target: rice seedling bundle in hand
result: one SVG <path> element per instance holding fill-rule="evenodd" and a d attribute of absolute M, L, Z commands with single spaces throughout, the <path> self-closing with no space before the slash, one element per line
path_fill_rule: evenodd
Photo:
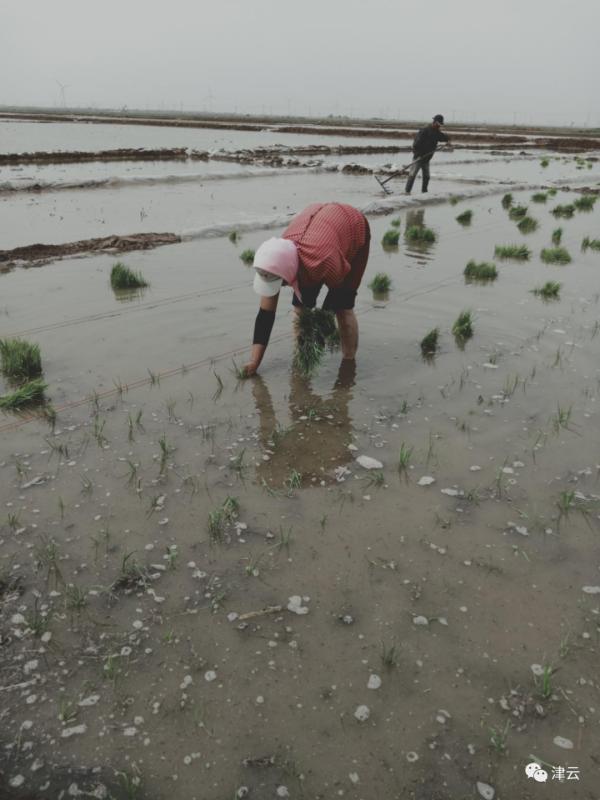
<path fill-rule="evenodd" d="M 0 339 L 0 355 L 1 369 L 4 375 L 13 380 L 19 381 L 31 379 L 40 375 L 42 371 L 41 358 L 39 346 L 20 339 Z"/>
<path fill-rule="evenodd" d="M 399 231 L 394 229 L 390 229 L 385 232 L 381 242 L 384 247 L 394 247 L 398 245 L 400 235 Z"/>
<path fill-rule="evenodd" d="M 496 279 L 498 274 L 496 266 L 492 263 L 485 262 L 477 263 L 473 260 L 470 260 L 464 270 L 464 275 L 467 281 L 490 281 Z"/>
<path fill-rule="evenodd" d="M 38 403 L 44 402 L 44 392 L 48 385 L 41 379 L 37 378 L 29 381 L 23 384 L 16 390 L 6 395 L 0 396 L 0 409 L 7 410 L 17 410 Z"/>
<path fill-rule="evenodd" d="M 510 193 L 508 193 L 503 196 L 502 200 L 502 204 L 503 208 L 507 209 L 511 207 L 513 200 L 513 195 Z"/>
<path fill-rule="evenodd" d="M 472 222 L 473 210 L 466 210 L 457 216 L 456 219 L 457 222 L 462 225 L 468 225 Z"/>
<path fill-rule="evenodd" d="M 340 341 L 335 316 L 332 312 L 321 309 L 302 309 L 297 319 L 297 334 L 294 358 L 294 366 L 304 375 L 308 377 L 314 373 L 321 363 L 326 349 L 334 350 L 338 348 Z"/>
<path fill-rule="evenodd" d="M 574 215 L 575 211 L 575 204 L 560 204 L 551 210 L 551 212 L 555 217 L 570 218 Z"/>
<path fill-rule="evenodd" d="M 380 294 L 388 292 L 390 290 L 392 283 L 391 278 L 387 274 L 383 273 L 377 273 L 367 287 L 375 293 L 379 293 Z"/>
<path fill-rule="evenodd" d="M 472 312 L 468 310 L 464 310 L 458 316 L 452 328 L 452 332 L 456 339 L 463 341 L 472 337 L 473 335 L 473 319 Z"/>
<path fill-rule="evenodd" d="M 116 262 L 111 269 L 110 279 L 111 285 L 113 289 L 126 289 L 143 288 L 149 286 L 139 271 L 135 272 L 121 262 Z"/>
<path fill-rule="evenodd" d="M 559 228 L 554 229 L 552 233 L 552 237 L 551 237 L 553 245 L 559 245 L 561 241 L 562 237 L 563 229 L 559 227 Z"/>
<path fill-rule="evenodd" d="M 547 300 L 552 299 L 559 299 L 559 295 L 561 284 L 554 281 L 547 281 L 543 286 L 533 289 L 532 293 Z"/>
<path fill-rule="evenodd" d="M 585 252 L 588 248 L 596 251 L 600 251 L 600 239 L 592 239 L 586 236 L 582 241 L 581 250 Z"/>
<path fill-rule="evenodd" d="M 435 241 L 436 237 L 435 232 L 431 229 L 424 226 L 412 225 L 405 230 L 405 237 L 408 241 L 415 242 L 421 242 L 430 243 Z"/>
<path fill-rule="evenodd" d="M 509 218 L 512 220 L 518 220 L 526 216 L 528 208 L 526 206 L 518 205 L 516 206 L 511 206 L 509 213 Z"/>
<path fill-rule="evenodd" d="M 531 197 L 531 201 L 538 203 L 546 203 L 547 199 L 547 194 L 542 192 L 537 192 L 539 193 L 534 193 Z"/>
<path fill-rule="evenodd" d="M 531 252 L 527 246 L 523 245 L 497 245 L 495 248 L 495 257 L 505 259 L 527 260 L 530 258 Z"/>
<path fill-rule="evenodd" d="M 571 262 L 571 257 L 567 250 L 563 247 L 555 247 L 542 249 L 540 256 L 542 261 L 545 263 L 560 264 L 567 264 Z"/>
<path fill-rule="evenodd" d="M 524 216 L 519 222 L 517 226 L 521 233 L 529 233 L 534 231 L 538 228 L 538 224 L 537 220 L 529 216 Z"/>
<path fill-rule="evenodd" d="M 254 261 L 255 251 L 252 249 L 245 249 L 240 255 L 240 259 L 247 265 L 252 265 Z"/>
<path fill-rule="evenodd" d="M 423 356 L 431 356 L 437 353 L 439 336 L 439 328 L 436 327 L 429 332 L 421 341 L 420 345 Z"/>
<path fill-rule="evenodd" d="M 589 211 L 593 210 L 597 197 L 596 195 L 588 195 L 583 195 L 577 199 L 574 203 L 575 208 L 579 211 Z"/>

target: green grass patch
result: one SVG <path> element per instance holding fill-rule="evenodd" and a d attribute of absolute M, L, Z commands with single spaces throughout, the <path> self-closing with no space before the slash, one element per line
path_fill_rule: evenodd
<path fill-rule="evenodd" d="M 503 208 L 507 209 L 511 207 L 513 202 L 513 195 L 510 193 L 506 193 L 502 198 L 502 204 Z"/>
<path fill-rule="evenodd" d="M 464 310 L 459 315 L 454 323 L 452 330 L 453 335 L 459 340 L 464 341 L 472 337 L 473 335 L 473 317 L 472 312 L 468 310 Z"/>
<path fill-rule="evenodd" d="M 392 229 L 388 229 L 384 234 L 382 240 L 382 245 L 385 247 L 395 247 L 398 245 L 399 239 L 400 234 L 398 230 Z"/>
<path fill-rule="evenodd" d="M 420 345 L 423 356 L 432 356 L 437 352 L 439 339 L 439 328 L 436 327 L 427 333 L 425 337 L 421 341 Z"/>
<path fill-rule="evenodd" d="M 234 230 L 229 233 L 228 237 L 230 242 L 234 244 L 238 242 L 240 237 L 239 233 L 235 230 Z"/>
<path fill-rule="evenodd" d="M 449 200 L 450 205 L 454 206 L 460 202 L 460 198 L 459 197 L 452 196 Z"/>
<path fill-rule="evenodd" d="M 574 214 L 576 209 L 574 204 L 559 204 L 550 211 L 556 217 L 567 218 L 571 218 Z"/>
<path fill-rule="evenodd" d="M 583 195 L 573 202 L 575 207 L 578 211 L 592 211 L 595 203 L 597 199 L 596 195 L 587 194 Z"/>
<path fill-rule="evenodd" d="M 465 226 L 470 224 L 472 220 L 473 214 L 473 210 L 466 210 L 460 214 L 456 217 L 456 221 Z"/>
<path fill-rule="evenodd" d="M 531 200 L 536 203 L 546 203 L 547 199 L 547 194 L 543 192 L 536 192 L 538 193 L 534 193 L 531 197 Z"/>
<path fill-rule="evenodd" d="M 1 369 L 4 375 L 12 380 L 21 381 L 38 377 L 42 371 L 41 358 L 39 346 L 20 339 L 14 338 L 10 339 L 0 339 L 0 355 Z"/>
<path fill-rule="evenodd" d="M 523 245 L 496 245 L 494 253 L 495 257 L 502 259 L 529 260 L 531 252 L 527 246 Z"/>
<path fill-rule="evenodd" d="M 533 289 L 532 293 L 547 300 L 555 299 L 559 299 L 559 295 L 561 287 L 560 283 L 553 281 L 547 281 L 543 286 Z"/>
<path fill-rule="evenodd" d="M 498 274 L 496 266 L 492 263 L 485 262 L 477 263 L 473 260 L 470 260 L 464 270 L 464 275 L 468 282 L 477 281 L 490 281 L 497 278 Z"/>
<path fill-rule="evenodd" d="M 255 253 L 254 249 L 244 249 L 240 255 L 240 259 L 242 260 L 244 264 L 248 265 L 252 265 L 254 261 Z"/>
<path fill-rule="evenodd" d="M 557 246 L 560 245 L 562 237 L 563 231 L 562 227 L 557 227 L 559 228 L 554 229 L 552 233 L 551 239 L 553 244 Z"/>
<path fill-rule="evenodd" d="M 45 402 L 44 394 L 47 384 L 41 379 L 37 378 L 23 384 L 18 388 L 12 392 L 0 397 L 0 409 L 7 410 L 18 410 L 36 404 Z"/>
<path fill-rule="evenodd" d="M 296 345 L 293 364 L 305 376 L 311 376 L 320 365 L 327 349 L 333 350 L 338 348 L 340 341 L 334 313 L 320 309 L 302 309 L 297 319 L 297 332 Z"/>
<path fill-rule="evenodd" d="M 550 162 L 548 158 L 544 158 L 540 161 L 540 165 L 545 168 L 546 167 L 548 167 Z"/>
<path fill-rule="evenodd" d="M 383 273 L 377 273 L 373 278 L 367 287 L 375 293 L 380 293 L 378 294 L 387 293 L 391 289 L 392 283 L 391 278 L 387 274 Z"/>
<path fill-rule="evenodd" d="M 519 220 L 527 215 L 527 210 L 528 210 L 527 206 L 517 205 L 515 206 L 511 206 L 509 210 L 509 218 L 512 220 Z"/>
<path fill-rule="evenodd" d="M 571 262 L 571 257 L 567 250 L 563 247 L 556 247 L 552 248 L 543 248 L 540 255 L 542 261 L 545 263 L 556 264 L 567 264 Z"/>
<path fill-rule="evenodd" d="M 433 230 L 424 226 L 412 225 L 405 230 L 405 237 L 408 241 L 415 242 L 433 243 L 436 239 L 436 235 Z"/>
<path fill-rule="evenodd" d="M 113 289 L 128 289 L 143 288 L 148 286 L 147 282 L 139 271 L 135 272 L 121 262 L 117 262 L 112 266 L 110 277 L 110 282 Z"/>
<path fill-rule="evenodd" d="M 535 231 L 538 227 L 538 221 L 530 216 L 525 216 L 518 222 L 517 226 L 520 232 L 526 234 Z"/>
<path fill-rule="evenodd" d="M 390 221 L 390 225 L 393 227 L 398 228 L 401 226 L 401 219 L 399 218 L 395 218 Z"/>
<path fill-rule="evenodd" d="M 588 248 L 596 251 L 600 251 L 600 239 L 592 239 L 586 236 L 583 240 L 581 246 L 581 250 L 585 252 Z"/>

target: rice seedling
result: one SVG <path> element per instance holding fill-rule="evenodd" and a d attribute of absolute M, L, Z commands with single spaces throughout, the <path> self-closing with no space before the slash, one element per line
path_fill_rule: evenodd
<path fill-rule="evenodd" d="M 571 262 L 571 257 L 567 250 L 563 247 L 554 247 L 552 248 L 543 248 L 540 254 L 541 259 L 544 263 L 555 264 L 567 264 Z"/>
<path fill-rule="evenodd" d="M 238 244 L 237 243 L 239 239 L 239 233 L 235 230 L 234 230 L 229 233 L 228 238 L 231 243 L 236 244 Z"/>
<path fill-rule="evenodd" d="M 460 202 L 460 198 L 455 196 L 451 196 L 453 197 L 450 197 L 449 202 L 451 206 L 454 206 Z"/>
<path fill-rule="evenodd" d="M 175 446 L 169 444 L 164 433 L 163 433 L 158 442 L 160 449 L 160 474 L 162 475 L 165 470 L 167 461 L 169 457 L 176 450 Z"/>
<path fill-rule="evenodd" d="M 45 399 L 44 393 L 48 385 L 42 380 L 38 378 L 25 383 L 13 391 L 0 397 L 0 409 L 17 411 L 32 405 L 44 403 Z"/>
<path fill-rule="evenodd" d="M 171 545 L 166 547 L 165 560 L 169 571 L 175 571 L 177 567 L 177 562 L 179 555 L 177 545 Z"/>
<path fill-rule="evenodd" d="M 538 229 L 538 221 L 530 216 L 525 216 L 518 222 L 517 226 L 520 232 L 524 234 L 532 232 Z"/>
<path fill-rule="evenodd" d="M 212 544 L 219 543 L 223 541 L 227 527 L 230 524 L 237 518 L 239 511 L 239 500 L 235 497 L 227 496 L 224 502 L 218 507 L 209 512 L 207 526 L 209 535 L 209 539 Z"/>
<path fill-rule="evenodd" d="M 425 357 L 434 355 L 437 351 L 439 338 L 439 328 L 436 327 L 427 333 L 425 337 L 421 340 L 420 345 L 422 353 Z"/>
<path fill-rule="evenodd" d="M 384 273 L 377 273 L 368 285 L 368 288 L 377 294 L 384 294 L 388 292 L 392 285 L 391 277 Z"/>
<path fill-rule="evenodd" d="M 543 192 L 537 192 L 532 195 L 531 198 L 532 201 L 538 203 L 546 203 L 547 199 L 547 194 Z"/>
<path fill-rule="evenodd" d="M 224 388 L 224 384 L 222 379 L 216 372 L 213 368 L 213 374 L 217 382 L 217 387 L 215 391 L 212 396 L 213 402 L 216 402 L 220 397 L 222 393 Z"/>
<path fill-rule="evenodd" d="M 54 584 L 63 583 L 62 573 L 58 565 L 59 553 L 58 546 L 54 539 L 44 537 L 40 537 L 40 542 L 35 546 L 33 551 L 35 568 L 36 572 L 43 568 L 46 570 L 46 580 L 49 581 L 51 575 L 54 579 Z"/>
<path fill-rule="evenodd" d="M 123 555 L 119 574 L 109 589 L 114 593 L 121 591 L 130 591 L 136 588 L 146 586 L 148 579 L 148 574 L 145 568 L 141 567 L 134 556 L 136 554 L 132 551 Z"/>
<path fill-rule="evenodd" d="M 160 383 L 160 374 L 158 373 L 152 372 L 148 367 L 147 369 L 150 379 L 150 385 L 152 386 L 161 384 Z"/>
<path fill-rule="evenodd" d="M 600 239 L 592 239 L 587 236 L 582 240 L 581 249 L 584 252 L 590 249 L 597 251 L 600 251 Z"/>
<path fill-rule="evenodd" d="M 432 243 L 436 240 L 436 235 L 434 231 L 426 226 L 414 225 L 410 225 L 405 231 L 405 237 L 409 242 Z"/>
<path fill-rule="evenodd" d="M 382 488 L 385 484 L 385 477 L 382 471 L 377 471 L 368 476 L 367 481 L 367 487 L 373 486 L 377 488 Z"/>
<path fill-rule="evenodd" d="M 550 196 L 554 196 L 557 194 L 558 190 L 556 188 L 552 188 L 548 190 L 547 193 Z"/>
<path fill-rule="evenodd" d="M 496 266 L 492 263 L 485 262 L 477 263 L 473 260 L 470 260 L 466 266 L 463 273 L 467 282 L 476 281 L 489 281 L 497 279 L 498 274 Z"/>
<path fill-rule="evenodd" d="M 302 475 L 296 469 L 292 469 L 290 473 L 286 479 L 285 478 L 284 484 L 288 490 L 288 495 L 290 496 L 296 490 L 301 488 L 302 479 Z"/>
<path fill-rule="evenodd" d="M 62 520 L 64 519 L 65 511 L 65 504 L 63 499 L 60 495 L 58 498 L 58 503 L 59 511 L 61 519 Z"/>
<path fill-rule="evenodd" d="M 260 573 L 260 565 L 266 555 L 264 552 L 254 557 L 251 553 L 246 559 L 246 563 L 245 570 L 247 576 L 252 577 L 259 577 Z"/>
<path fill-rule="evenodd" d="M 470 225 L 472 220 L 473 214 L 473 210 L 466 210 L 460 214 L 455 217 L 456 221 L 460 224 L 464 226 Z"/>
<path fill-rule="evenodd" d="M 26 622 L 27 628 L 32 632 L 35 637 L 40 637 L 47 631 L 49 624 L 49 619 L 46 611 L 40 611 L 38 607 L 39 600 L 38 596 L 34 596 L 34 603 L 32 611 L 24 614 Z"/>
<path fill-rule="evenodd" d="M 19 512 L 8 512 L 7 517 L 7 524 L 10 529 L 14 531 L 19 527 Z"/>
<path fill-rule="evenodd" d="M 65 459 L 69 459 L 69 448 L 67 443 L 62 441 L 51 438 L 45 437 L 45 441 L 48 445 L 53 453 L 50 454 L 56 454 L 59 459 L 62 457 Z"/>
<path fill-rule="evenodd" d="M 339 334 L 336 324 L 334 313 L 320 309 L 302 309 L 296 320 L 297 334 L 293 364 L 304 376 L 308 377 L 313 374 L 320 365 L 324 356 L 326 348 L 333 350 L 339 346 Z"/>
<path fill-rule="evenodd" d="M 398 230 L 394 229 L 388 229 L 384 234 L 382 240 L 382 244 L 384 248 L 398 247 L 399 238 L 400 234 Z"/>
<path fill-rule="evenodd" d="M 110 282 L 113 289 L 134 289 L 147 287 L 148 283 L 144 278 L 140 271 L 135 272 L 129 268 L 122 262 L 117 262 L 112 267 L 110 275 Z"/>
<path fill-rule="evenodd" d="M 543 285 L 530 291 L 534 294 L 541 297 L 546 300 L 559 299 L 559 294 L 561 287 L 560 283 L 553 281 L 548 281 Z"/>
<path fill-rule="evenodd" d="M 509 213 L 509 218 L 512 220 L 519 220 L 527 215 L 527 210 L 528 210 L 527 206 L 518 205 L 510 206 Z"/>
<path fill-rule="evenodd" d="M 108 440 L 104 434 L 104 429 L 106 420 L 101 420 L 97 415 L 94 419 L 94 425 L 92 433 L 97 443 L 98 447 L 103 448 L 108 442 Z"/>
<path fill-rule="evenodd" d="M 12 339 L 0 339 L 0 360 L 1 370 L 4 375 L 12 380 L 21 381 L 30 380 L 39 376 L 42 371 L 41 358 L 39 345 L 30 343 L 24 340 L 14 338 Z"/>
<path fill-rule="evenodd" d="M 388 644 L 382 641 L 381 644 L 381 652 L 380 657 L 382 666 L 387 669 L 394 669 L 398 664 L 398 645 L 394 642 Z"/>
<path fill-rule="evenodd" d="M 455 338 L 463 342 L 473 336 L 473 316 L 471 311 L 467 310 L 463 310 L 456 319 L 452 328 L 452 332 Z"/>
<path fill-rule="evenodd" d="M 495 257 L 502 259 L 529 260 L 532 251 L 525 245 L 518 245 L 496 245 L 494 252 Z"/>
<path fill-rule="evenodd" d="M 81 477 L 82 489 L 82 493 L 87 494 L 91 494 L 93 491 L 93 483 L 87 476 L 83 475 Z"/>
<path fill-rule="evenodd" d="M 595 203 L 597 199 L 597 195 L 585 194 L 587 195 L 581 195 L 578 199 L 574 201 L 575 208 L 579 211 L 592 211 Z"/>
<path fill-rule="evenodd" d="M 76 585 L 74 584 L 66 584 L 64 597 L 65 601 L 65 608 L 72 611 L 80 612 L 88 603 L 86 592 Z"/>
<path fill-rule="evenodd" d="M 401 222 L 400 218 L 395 218 L 390 221 L 390 223 L 393 227 L 398 228 L 401 226 Z"/>
<path fill-rule="evenodd" d="M 401 445 L 398 458 L 398 471 L 405 474 L 409 467 L 414 448 L 411 446 L 407 446 L 403 441 Z"/>
<path fill-rule="evenodd" d="M 166 402 L 166 407 L 169 421 L 173 421 L 174 422 L 179 421 L 175 413 L 176 400 L 169 398 Z"/>
<path fill-rule="evenodd" d="M 539 691 L 540 695 L 543 700 L 547 700 L 553 695 L 552 681 L 551 679 L 554 672 L 553 668 L 549 665 L 544 665 L 540 681 L 539 682 Z M 538 682 L 536 679 L 536 685 Z"/>
<path fill-rule="evenodd" d="M 540 165 L 545 168 L 549 166 L 549 162 L 550 163 L 548 158 L 544 158 L 540 161 Z"/>
<path fill-rule="evenodd" d="M 556 246 L 560 245 L 562 237 L 563 231 L 562 227 L 557 227 L 559 228 L 554 229 L 551 237 L 552 243 Z"/>
<path fill-rule="evenodd" d="M 513 202 L 513 195 L 510 193 L 508 193 L 503 196 L 502 200 L 502 204 L 503 208 L 507 209 L 511 207 Z"/>
<path fill-rule="evenodd" d="M 490 742 L 494 750 L 499 754 L 504 754 L 506 751 L 508 732 L 510 728 L 510 721 L 507 721 L 503 729 L 493 727 L 489 729 L 490 737 Z"/>
<path fill-rule="evenodd" d="M 248 266 L 253 264 L 254 260 L 255 252 L 253 249 L 244 249 L 240 255 L 240 259 L 242 260 L 244 264 Z"/>
<path fill-rule="evenodd" d="M 65 725 L 73 723 L 76 719 L 78 714 L 78 709 L 75 703 L 66 698 L 60 699 L 59 708 L 58 719 Z"/>
<path fill-rule="evenodd" d="M 550 211 L 556 217 L 569 218 L 573 217 L 576 209 L 574 204 L 559 204 Z"/>

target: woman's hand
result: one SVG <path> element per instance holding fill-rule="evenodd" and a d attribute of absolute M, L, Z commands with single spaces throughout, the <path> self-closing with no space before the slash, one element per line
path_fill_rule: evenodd
<path fill-rule="evenodd" d="M 259 363 L 252 361 L 242 367 L 244 378 L 249 378 L 256 374 L 259 364 Z"/>

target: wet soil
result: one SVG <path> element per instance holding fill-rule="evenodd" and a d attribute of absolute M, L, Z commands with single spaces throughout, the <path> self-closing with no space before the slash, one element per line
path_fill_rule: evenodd
<path fill-rule="evenodd" d="M 156 149 L 140 148 L 120 148 L 111 150 L 103 150 L 94 152 L 76 151 L 21 153 L 6 153 L 0 154 L 0 166 L 23 164 L 67 163 L 76 162 L 101 161 L 134 161 L 179 160 L 188 158 L 186 148 L 160 148 Z M 201 157 L 200 153 L 194 157 Z"/>

